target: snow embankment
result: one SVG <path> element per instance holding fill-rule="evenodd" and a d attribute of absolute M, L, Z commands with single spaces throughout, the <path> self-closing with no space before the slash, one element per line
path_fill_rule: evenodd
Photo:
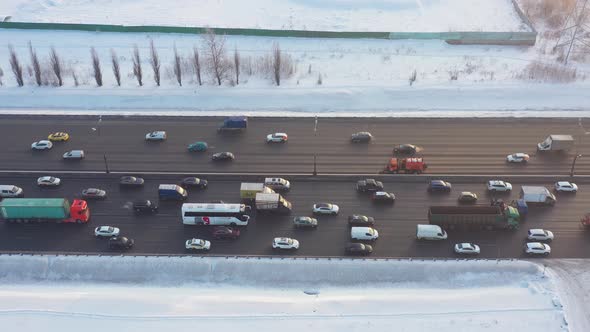
<path fill-rule="evenodd" d="M 320 1 L 304 0 L 176 0 L 170 1 L 150 0 L 101 1 L 59 0 L 10 0 L 0 2 L 0 20 L 5 16 L 11 16 L 11 21 L 135 25 L 202 26 L 233 28 L 246 28 L 336 31 L 430 32 L 465 31 L 529 31 L 513 8 L 510 0 L 324 0 Z"/>

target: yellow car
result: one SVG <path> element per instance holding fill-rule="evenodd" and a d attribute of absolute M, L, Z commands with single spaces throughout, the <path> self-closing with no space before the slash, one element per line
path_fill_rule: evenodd
<path fill-rule="evenodd" d="M 48 136 L 48 140 L 53 141 L 51 142 L 62 141 L 67 141 L 69 138 L 69 134 L 64 132 L 55 132 L 57 133 L 53 133 Z"/>

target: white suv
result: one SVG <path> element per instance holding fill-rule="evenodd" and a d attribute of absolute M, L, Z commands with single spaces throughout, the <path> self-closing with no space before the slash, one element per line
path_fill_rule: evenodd
<path fill-rule="evenodd" d="M 149 140 L 156 141 L 165 140 L 167 137 L 167 135 L 165 131 L 156 131 L 145 134 L 145 138 L 146 140 L 151 141 Z"/>
<path fill-rule="evenodd" d="M 542 255 L 546 256 L 550 254 L 551 250 L 550 246 L 546 244 L 539 242 L 527 242 L 524 248 L 525 253 L 529 255 Z"/>
<path fill-rule="evenodd" d="M 550 231 L 542 229 L 529 229 L 527 234 L 527 238 L 528 240 L 537 241 L 546 241 L 551 242 L 554 238 L 554 234 Z"/>
<path fill-rule="evenodd" d="M 510 191 L 512 190 L 512 186 L 510 183 L 499 180 L 490 180 L 492 181 L 488 181 L 487 186 L 488 191 L 492 191 L 493 192 L 498 191 L 505 192 Z"/>

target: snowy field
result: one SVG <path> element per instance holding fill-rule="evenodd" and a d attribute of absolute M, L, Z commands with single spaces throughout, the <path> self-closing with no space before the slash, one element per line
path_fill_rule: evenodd
<path fill-rule="evenodd" d="M 167 1 L 155 0 L 6 0 L 0 2 L 0 19 L 6 16 L 11 16 L 11 21 L 22 22 L 92 23 L 99 24 L 192 26 L 204 26 L 238 28 L 285 29 L 334 31 L 433 32 L 462 31 L 528 31 L 527 27 L 522 23 L 509 0 L 304 0 L 173 0 Z"/>
<path fill-rule="evenodd" d="M 36 256 L 0 256 L 0 322 L 1 326 L 19 327 L 19 331 L 104 331 L 116 325 L 118 329 L 128 331 L 167 331 L 193 328 L 197 323 L 199 330 L 216 331 L 233 331 L 238 323 L 241 331 L 299 331 L 306 329 L 321 331 L 392 331 L 423 331 L 435 329 L 440 332 L 472 331 L 525 331 L 548 332 L 562 331 L 581 332 L 588 330 L 588 318 L 582 308 L 571 310 L 568 305 L 583 305 L 588 293 L 587 278 L 580 278 L 581 272 L 588 271 L 588 261 L 580 260 L 572 267 L 571 262 L 556 260 L 545 261 L 549 266 L 546 276 L 542 266 L 522 261 L 420 261 L 306 260 L 198 258 L 182 257 L 108 257 Z M 559 262 L 563 271 L 552 269 L 553 262 Z M 566 282 L 569 291 L 562 291 Z"/>
<path fill-rule="evenodd" d="M 438 41 L 338 40 L 332 39 L 272 38 L 228 36 L 226 41 L 227 55 L 231 58 L 236 48 L 241 56 L 240 84 L 236 85 L 232 72 L 219 87 L 203 68 L 203 85 L 198 85 L 193 67 L 188 63 L 194 47 L 198 48 L 204 63 L 206 51 L 199 36 L 166 34 L 133 34 L 0 30 L 0 66 L 4 73 L 0 90 L 0 107 L 6 112 L 18 111 L 35 112 L 66 112 L 82 113 L 92 110 L 105 113 L 196 114 L 206 115 L 236 113 L 277 116 L 287 115 L 296 116 L 324 115 L 333 116 L 548 116 L 589 116 L 590 96 L 587 92 L 590 87 L 586 79 L 590 70 L 587 66 L 577 63 L 575 82 L 551 82 L 527 79 L 527 68 L 533 63 L 554 63 L 553 57 L 540 55 L 536 48 L 488 46 L 454 46 Z M 51 85 L 55 80 L 48 67 L 49 49 L 53 45 L 62 58 L 65 74 L 63 87 L 42 86 L 36 87 L 31 70 L 28 41 L 35 47 L 45 70 L 44 76 Z M 260 62 L 269 56 L 274 42 L 278 42 L 283 52 L 292 58 L 293 74 L 283 79 L 280 87 L 274 85 L 269 74 L 258 69 Z M 13 45 L 24 67 L 25 87 L 17 87 L 9 65 L 7 44 Z M 149 63 L 149 40 L 154 41 L 162 63 L 162 85 L 156 87 Z M 131 53 L 134 44 L 139 46 L 144 71 L 144 86 L 140 88 L 132 74 Z M 104 85 L 98 88 L 91 74 L 90 49 L 94 45 L 102 61 Z M 173 45 L 177 47 L 183 62 L 183 86 L 179 87 L 172 73 Z M 121 66 L 122 86 L 117 87 L 111 68 L 111 49 L 115 50 Z M 417 79 L 410 86 L 409 79 L 415 70 Z M 73 72 L 77 77 L 79 85 L 74 85 Z"/>

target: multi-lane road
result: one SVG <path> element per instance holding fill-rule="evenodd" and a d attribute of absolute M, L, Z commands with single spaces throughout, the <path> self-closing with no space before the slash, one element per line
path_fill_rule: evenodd
<path fill-rule="evenodd" d="M 247 227 L 243 227 L 241 237 L 234 241 L 213 241 L 211 254 L 230 255 L 272 255 L 271 242 L 273 237 L 286 236 L 298 239 L 302 246 L 297 252 L 280 254 L 307 256 L 342 256 L 344 244 L 349 240 L 348 214 L 358 213 L 374 216 L 380 236 L 375 245 L 374 257 L 453 257 L 452 246 L 455 242 L 466 241 L 478 243 L 482 249 L 481 258 L 523 257 L 522 248 L 528 228 L 544 228 L 554 231 L 556 238 L 551 245 L 553 250 L 551 257 L 581 258 L 590 256 L 590 232 L 583 230 L 579 223 L 580 216 L 587 211 L 590 194 L 582 183 L 579 193 L 571 195 L 558 195 L 558 203 L 552 207 L 531 207 L 529 216 L 519 231 L 483 231 L 467 232 L 449 231 L 449 240 L 439 242 L 419 241 L 415 239 L 416 224 L 427 223 L 427 210 L 430 205 L 455 205 L 459 191 L 475 191 L 480 197 L 481 204 L 488 204 L 491 197 L 487 194 L 483 183 L 455 183 L 451 194 L 427 194 L 425 181 L 398 182 L 392 179 L 385 182 L 386 190 L 394 192 L 398 198 L 394 206 L 375 206 L 367 196 L 356 193 L 353 181 L 319 181 L 309 180 L 293 181 L 292 190 L 284 196 L 294 204 L 292 216 L 272 216 L 256 217 Z M 120 226 L 123 234 L 135 239 L 137 246 L 125 254 L 184 254 L 184 240 L 194 237 L 210 239 L 210 228 L 203 226 L 183 226 L 179 202 L 161 202 L 159 214 L 152 216 L 134 216 L 129 207 L 133 200 L 147 198 L 157 201 L 157 184 L 175 182 L 174 177 L 159 178 L 155 176 L 148 177 L 145 186 L 139 189 L 119 189 L 116 175 L 84 178 L 62 177 L 63 184 L 60 188 L 42 189 L 35 186 L 35 177 L 0 177 L 0 183 L 14 184 L 23 188 L 27 197 L 78 197 L 84 187 L 95 186 L 108 190 L 108 198 L 103 201 L 90 201 L 91 220 L 87 225 L 65 224 L 0 224 L 0 251 L 35 252 L 82 252 L 97 253 L 108 252 L 106 241 L 93 236 L 93 228 L 100 225 Z M 220 199 L 229 202 L 238 202 L 240 181 L 212 180 L 208 189 L 190 191 L 188 202 L 203 202 Z M 298 215 L 310 215 L 313 203 L 324 201 L 339 204 L 341 213 L 337 216 L 320 216 L 317 230 L 295 230 L 291 218 Z M 512 194 L 499 196 L 506 200 L 516 198 L 521 183 L 513 183 L 515 189 Z M 552 183 L 536 183 L 548 186 Z"/>
<path fill-rule="evenodd" d="M 390 157 L 394 144 L 412 143 L 422 146 L 424 150 L 422 154 L 429 166 L 428 174 L 539 174 L 568 175 L 575 155 L 586 151 L 590 143 L 577 119 L 456 119 L 320 118 L 316 121 L 312 118 L 250 118 L 248 129 L 241 134 L 218 134 L 216 130 L 223 118 L 104 117 L 99 121 L 99 117 L 28 117 L 2 116 L 0 120 L 0 130 L 3 135 L 0 145 L 2 156 L 0 171 L 43 170 L 105 171 L 105 158 L 110 170 L 130 172 L 165 171 L 200 173 L 256 173 L 263 174 L 312 173 L 315 155 L 318 174 L 337 173 L 360 174 L 374 174 L 381 170 Z M 550 134 L 571 134 L 576 138 L 577 148 L 568 154 L 536 154 L 536 144 Z M 69 142 L 55 144 L 51 151 L 31 151 L 30 144 L 56 131 L 67 131 L 72 136 Z M 358 131 L 370 131 L 377 139 L 371 144 L 351 144 L 349 140 L 351 134 Z M 533 155 L 528 165 L 512 165 L 505 162 L 506 154 L 524 152 Z M 60 156 L 69 149 L 84 149 L 87 158 L 80 162 L 64 162 Z M 237 156 L 234 162 L 222 164 L 210 162 L 212 152 L 231 151 Z M 264 144 L 266 134 L 285 131 L 290 136 L 287 144 Z M 166 130 L 169 138 L 163 142 L 145 142 L 145 133 L 155 130 Z M 186 148 L 188 144 L 197 140 L 209 142 L 210 151 L 203 153 L 189 153 Z M 577 160 L 576 173 L 590 175 L 590 157 Z"/>

